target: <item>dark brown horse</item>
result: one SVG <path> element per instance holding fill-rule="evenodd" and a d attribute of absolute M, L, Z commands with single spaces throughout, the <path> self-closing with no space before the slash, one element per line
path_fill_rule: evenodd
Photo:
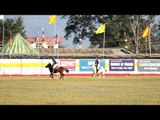
<path fill-rule="evenodd" d="M 65 68 L 60 66 L 61 67 L 56 68 L 54 71 L 54 73 L 58 73 L 59 72 L 61 76 L 60 75 L 60 79 L 63 79 L 64 77 L 64 71 L 68 73 L 69 73 L 69 70 Z M 53 65 L 50 64 L 52 63 L 48 63 L 45 67 L 45 68 L 49 68 L 50 73 L 50 77 L 53 79 L 54 79 L 53 72 Z"/>

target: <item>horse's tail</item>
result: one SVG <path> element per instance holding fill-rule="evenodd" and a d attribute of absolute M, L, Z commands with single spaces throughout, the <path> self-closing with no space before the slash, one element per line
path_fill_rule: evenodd
<path fill-rule="evenodd" d="M 65 70 L 68 74 L 69 72 L 69 70 L 65 68 Z"/>

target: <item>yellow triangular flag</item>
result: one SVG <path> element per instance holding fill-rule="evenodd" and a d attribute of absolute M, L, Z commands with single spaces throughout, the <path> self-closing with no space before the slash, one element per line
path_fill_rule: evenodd
<path fill-rule="evenodd" d="M 49 17 L 49 24 L 54 24 L 56 21 L 56 15 L 53 15 Z"/>
<path fill-rule="evenodd" d="M 149 36 L 150 34 L 150 29 L 148 25 L 142 33 L 142 36 L 143 38 Z"/>
<path fill-rule="evenodd" d="M 97 34 L 105 32 L 105 24 L 102 25 L 97 29 L 96 34 Z"/>

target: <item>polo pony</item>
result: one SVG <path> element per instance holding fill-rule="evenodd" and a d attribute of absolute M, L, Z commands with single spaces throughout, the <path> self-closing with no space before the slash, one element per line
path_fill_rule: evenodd
<path fill-rule="evenodd" d="M 69 73 L 69 70 L 61 66 L 54 69 L 56 70 L 53 70 L 53 65 L 50 64 L 52 63 L 48 63 L 45 67 L 45 68 L 49 68 L 50 74 L 50 76 L 53 80 L 54 78 L 54 77 L 53 73 L 58 73 L 59 72 L 61 76 L 60 75 L 60 79 L 63 79 L 64 77 L 64 72 Z M 53 71 L 54 71 L 55 72 L 53 72 Z"/>

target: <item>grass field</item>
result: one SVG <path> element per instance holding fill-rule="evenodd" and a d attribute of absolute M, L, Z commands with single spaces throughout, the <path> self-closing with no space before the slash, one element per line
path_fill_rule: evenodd
<path fill-rule="evenodd" d="M 10 76 L 12 77 L 6 76 L 0 76 L 0 104 L 3 105 L 156 105 L 160 104 L 160 77 L 156 76 L 109 76 L 104 79 L 96 77 L 95 78 L 89 77 L 75 77 L 65 76 L 65 79 L 59 80 L 59 76 L 56 76 L 57 79 L 55 81 L 47 76 L 36 76 L 32 77 L 22 76 L 16 77 Z"/>

